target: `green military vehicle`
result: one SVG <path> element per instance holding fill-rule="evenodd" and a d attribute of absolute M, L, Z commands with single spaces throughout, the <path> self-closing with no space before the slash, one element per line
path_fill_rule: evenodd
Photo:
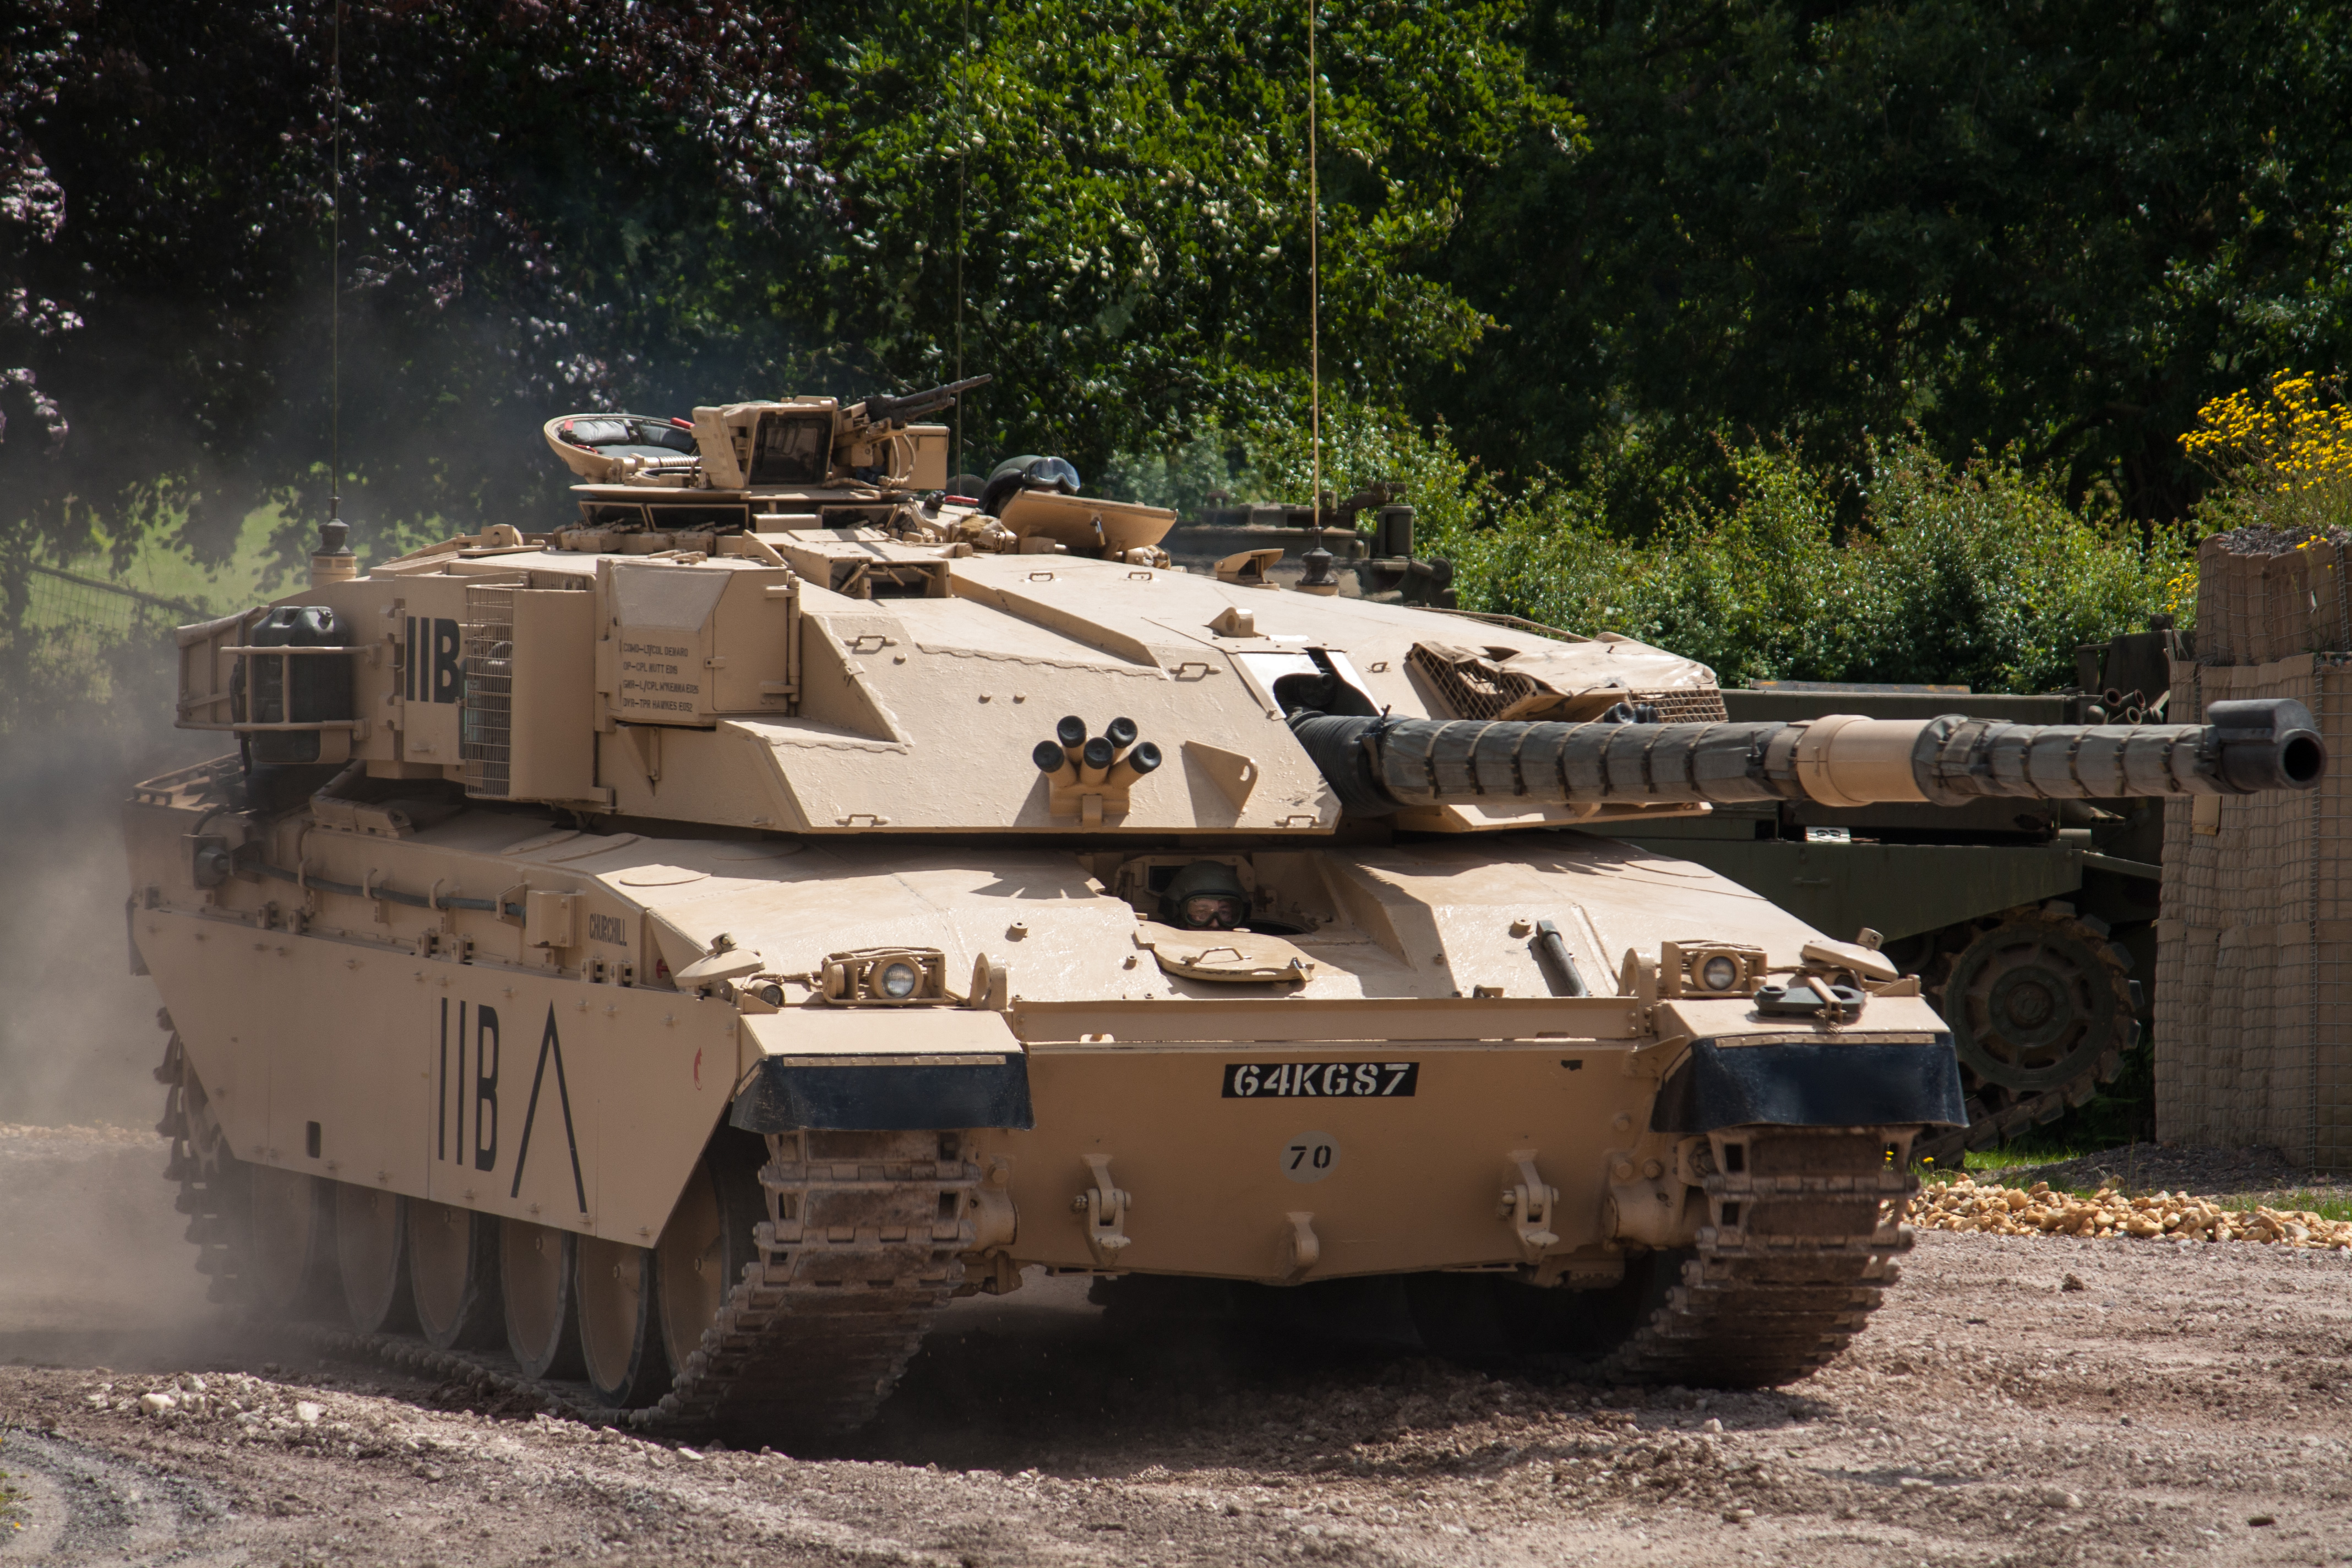
<path fill-rule="evenodd" d="M 1868 929 L 1904 973 L 1915 974 L 1955 1037 L 1970 1124 L 1923 1141 L 1915 1152 L 1945 1161 L 2053 1121 L 2116 1077 L 2141 1040 L 2154 971 L 2163 816 L 2161 801 L 1986 799 L 1962 806 L 1883 804 L 1841 808 L 1809 800 L 1717 807 L 1709 816 L 1594 829 L 1705 866 L 1760 894 L 1815 928 L 1846 937 Z M 1817 720 L 1836 713 L 1900 721 L 1952 712 L 2024 724 L 2164 722 L 2171 657 L 2186 657 L 2179 634 L 2166 623 L 2078 650 L 2077 689 L 2041 695 L 1981 695 L 1963 687 L 1772 682 L 1722 692 L 1732 721 Z"/>

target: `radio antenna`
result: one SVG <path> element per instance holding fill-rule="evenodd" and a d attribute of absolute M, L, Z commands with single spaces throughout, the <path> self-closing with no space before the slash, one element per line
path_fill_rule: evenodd
<path fill-rule="evenodd" d="M 1309 74 L 1308 79 L 1307 129 L 1309 182 L 1311 457 L 1312 490 L 1310 497 L 1310 510 L 1318 533 L 1325 524 L 1321 511 L 1319 399 L 1319 196 L 1317 163 L 1317 100 L 1318 94 L 1317 58 L 1317 0 L 1307 0 L 1307 14 Z"/>
<path fill-rule="evenodd" d="M 340 48 L 343 0 L 334 0 L 331 37 L 331 523 L 340 523 L 340 285 L 341 168 L 340 138 L 342 111 L 342 89 L 340 68 Z"/>
<path fill-rule="evenodd" d="M 344 0 L 331 0 L 333 10 L 331 30 L 331 479 L 330 518 L 320 528 L 319 543 L 310 560 L 310 584 L 314 587 L 356 575 L 356 559 L 347 543 L 348 527 L 340 517 L 341 458 L 340 453 L 340 390 L 341 127 L 343 103 L 340 65 L 341 27 Z"/>
<path fill-rule="evenodd" d="M 955 381 L 964 381 L 964 322 L 965 302 L 964 261 L 967 196 L 966 163 L 969 145 L 968 86 L 971 61 L 970 0 L 962 0 L 957 90 L 958 159 L 958 198 L 955 247 L 956 319 L 955 323 Z M 965 471 L 962 398 L 958 397 L 955 416 L 955 475 L 960 478 Z"/>

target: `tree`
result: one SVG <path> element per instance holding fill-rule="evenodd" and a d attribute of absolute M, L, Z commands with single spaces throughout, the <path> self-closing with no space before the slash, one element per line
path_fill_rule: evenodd
<path fill-rule="evenodd" d="M 533 454 L 536 424 L 564 408 L 657 395 L 689 363 L 723 386 L 741 384 L 778 329 L 738 291 L 755 255 L 772 247 L 779 201 L 824 183 L 803 134 L 791 27 L 777 13 L 726 0 L 683 9 L 612 0 L 520 0 L 425 7 L 393 0 L 351 0 L 342 12 L 342 445 L 347 514 L 379 536 L 436 515 L 471 522 L 561 496 L 561 475 Z M 9 279 L 0 325 L 0 535 L 12 549 L 83 550 L 101 529 L 126 552 L 142 531 L 175 521 L 198 554 L 223 551 L 249 510 L 276 500 L 300 516 L 287 546 L 297 551 L 327 508 L 335 18 L 328 5 L 235 5 L 217 0 L 23 0 L 0 24 L 0 275 Z"/>
<path fill-rule="evenodd" d="M 2067 471 L 2070 494 L 2107 480 L 2138 516 L 2177 516 L 2198 487 L 2175 442 L 2203 401 L 2283 365 L 2341 365 L 2352 349 L 2352 121 L 2334 108 L 2352 99 L 2352 16 L 2298 0 L 1873 0 L 1869 3 L 1770 0 L 1552 0 L 1528 28 L 1531 70 L 1587 116 L 1592 155 L 1567 162 L 1525 147 L 1470 189 L 1463 227 L 1481 242 L 1448 250 L 1432 273 L 1510 330 L 1486 336 L 1462 373 L 1432 374 L 1415 391 L 1423 408 L 1448 408 L 1473 452 L 1507 472 L 1576 468 L 1630 442 L 1657 469 L 1707 468 L 1717 429 L 1788 433 L 1823 460 L 1859 462 L 1866 442 L 1914 424 L 1949 458 L 2017 441 Z"/>
<path fill-rule="evenodd" d="M 806 14 L 811 122 L 836 180 L 840 224 L 809 223 L 806 258 L 780 309 L 806 299 L 830 301 L 822 327 L 843 373 L 917 381 L 987 371 L 998 379 L 967 411 L 967 436 L 996 458 L 1025 448 L 1064 451 L 1090 473 L 1118 449 L 1164 450 L 1207 425 L 1304 412 L 1309 353 L 1306 5 L 1286 0 L 985 0 L 970 7 L 969 47 L 957 10 L 819 4 Z M 1468 355 L 1488 322 L 1435 275 L 1448 248 L 1480 243 L 1459 225 L 1465 183 L 1528 144 L 1571 157 L 1579 122 L 1565 102 L 1534 89 L 1510 32 L 1522 8 L 1506 0 L 1372 0 L 1321 8 L 1318 42 L 1323 365 L 1335 390 L 1394 401 L 1411 378 Z"/>

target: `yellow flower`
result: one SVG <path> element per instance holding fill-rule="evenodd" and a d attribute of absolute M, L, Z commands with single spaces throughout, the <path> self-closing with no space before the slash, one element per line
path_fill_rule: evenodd
<path fill-rule="evenodd" d="M 2198 426 L 2180 437 L 2184 451 L 2226 477 L 2251 481 L 2256 488 L 2286 496 L 2352 483 L 2352 408 L 2336 396 L 2337 385 L 2309 373 L 2282 372 L 2273 376 L 2267 390 L 2258 396 L 2247 388 L 2211 400 L 2199 411 Z"/>

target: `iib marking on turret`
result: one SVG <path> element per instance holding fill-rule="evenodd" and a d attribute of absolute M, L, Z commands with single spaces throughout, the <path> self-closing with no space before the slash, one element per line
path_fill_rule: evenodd
<path fill-rule="evenodd" d="M 402 685 L 402 696 L 409 701 L 451 704 L 459 701 L 463 688 L 461 625 L 455 619 L 409 616 L 405 617 Z"/>
<path fill-rule="evenodd" d="M 1416 1091 L 1418 1068 L 1417 1062 L 1306 1062 L 1272 1064 L 1235 1062 L 1225 1067 L 1223 1098 L 1412 1098 Z"/>

